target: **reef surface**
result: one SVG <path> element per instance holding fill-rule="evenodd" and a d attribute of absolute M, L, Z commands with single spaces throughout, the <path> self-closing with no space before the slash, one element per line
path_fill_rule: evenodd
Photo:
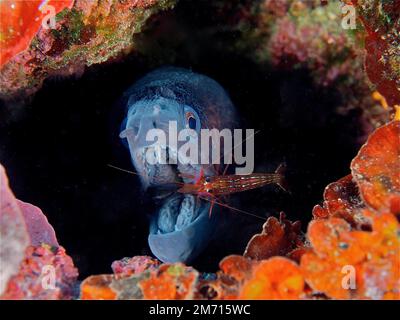
<path fill-rule="evenodd" d="M 0 26 L 2 50 L 2 55 L 0 61 L 0 80 L 1 84 L 0 97 L 7 99 L 29 95 L 37 91 L 41 86 L 44 79 L 53 76 L 80 74 L 84 71 L 85 66 L 102 63 L 128 53 L 135 48 L 134 34 L 140 33 L 147 19 L 161 10 L 174 7 L 176 0 L 136 0 L 120 1 L 116 0 L 98 1 L 75 0 L 51 1 L 47 5 L 55 7 L 55 25 L 45 29 L 40 22 L 46 17 L 39 9 L 40 1 L 1 1 L 1 21 Z M 7 30 L 13 29 L 12 34 Z M 22 25 L 18 21 L 23 21 Z"/>
<path fill-rule="evenodd" d="M 307 70 L 317 91 L 337 90 L 341 100 L 334 112 L 346 115 L 355 110 L 362 115 L 352 124 L 360 129 L 363 144 L 358 154 L 349 165 L 349 175 L 329 184 L 323 192 L 323 199 L 310 213 L 304 212 L 310 222 L 302 229 L 299 221 L 293 221 L 283 213 L 269 217 L 259 232 L 250 238 L 242 255 L 229 255 L 220 261 L 218 271 L 206 273 L 181 263 L 167 264 L 145 255 L 126 257 L 112 263 L 112 273 L 90 276 L 80 282 L 74 262 L 57 240 L 56 233 L 42 209 L 17 199 L 10 188 L 5 169 L 0 164 L 0 299 L 400 299 L 400 108 L 400 42 L 400 1 L 343 0 L 342 5 L 351 5 L 356 9 L 357 17 L 356 29 L 345 32 L 338 27 L 342 18 L 338 1 L 265 0 L 261 1 L 217 0 L 201 5 L 215 13 L 198 31 L 223 48 L 224 55 L 233 52 L 247 57 L 263 72 L 291 72 L 295 70 Z M 183 43 L 196 38 L 196 33 L 181 34 L 172 41 L 169 37 L 159 56 L 147 37 L 159 40 L 165 38 L 153 24 L 162 11 L 174 8 L 178 0 L 116 0 L 96 1 L 76 0 L 48 1 L 55 9 L 55 27 L 46 29 L 41 23 L 46 14 L 37 9 L 41 1 L 1 1 L 0 38 L 2 48 L 0 58 L 0 97 L 12 107 L 14 99 L 24 99 L 38 92 L 46 79 L 57 76 L 82 75 L 88 67 L 100 64 L 115 63 L 137 52 L 148 58 L 147 62 L 156 60 L 156 65 L 179 62 L 185 54 L 180 51 Z"/>

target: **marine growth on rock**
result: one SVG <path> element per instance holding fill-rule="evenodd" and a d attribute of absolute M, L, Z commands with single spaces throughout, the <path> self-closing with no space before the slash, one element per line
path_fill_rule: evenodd
<path fill-rule="evenodd" d="M 207 1 L 145 0 L 0 0 L 0 300 L 9 300 L 332 300 L 400 300 L 400 0 L 356 0 L 213 0 Z M 252 126 L 257 145 L 253 163 L 261 173 L 250 178 L 230 173 L 235 165 L 182 163 L 181 155 L 166 142 L 162 147 L 145 139 L 149 130 L 165 130 L 170 120 L 189 133 L 188 142 L 193 143 L 202 129 L 237 130 Z M 156 158 L 163 152 L 176 163 L 164 167 L 146 163 L 149 150 Z M 288 163 L 275 172 L 268 169 L 288 158 Z M 281 188 L 265 187 L 266 175 Z M 351 27 L 344 27 L 343 20 L 355 18 Z M 228 142 L 211 144 L 219 150 Z M 230 152 L 241 148 L 245 141 L 232 147 Z M 93 256 L 100 251 L 102 255 L 92 264 Z"/>

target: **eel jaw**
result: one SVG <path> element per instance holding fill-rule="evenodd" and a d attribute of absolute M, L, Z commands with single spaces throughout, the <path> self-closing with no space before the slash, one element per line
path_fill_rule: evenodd
<path fill-rule="evenodd" d="M 159 211 L 152 218 L 150 224 L 150 233 L 148 239 L 149 246 L 154 255 L 163 262 L 167 262 L 171 263 L 178 262 L 190 263 L 201 253 L 212 237 L 217 223 L 217 215 L 215 214 L 209 217 L 209 211 L 210 203 L 203 201 L 196 201 L 195 197 L 191 195 L 171 195 L 163 204 Z M 167 210 L 171 203 L 180 203 L 180 209 Z M 166 219 L 165 214 L 170 215 L 177 215 L 171 219 Z M 170 226 L 170 230 L 160 230 L 166 226 Z M 175 226 L 170 223 L 176 218 Z M 197 203 L 193 209 L 192 203 Z"/>
<path fill-rule="evenodd" d="M 214 214 L 209 217 L 210 203 L 189 194 L 181 194 L 176 192 L 182 182 L 187 183 L 194 183 L 188 176 L 180 177 L 181 172 L 187 175 L 198 176 L 201 166 L 197 165 L 183 164 L 179 162 L 175 165 L 164 164 L 150 165 L 145 161 L 144 154 L 148 151 L 148 147 L 136 150 L 133 160 L 136 169 L 140 174 L 144 190 L 151 189 L 153 197 L 161 204 L 158 209 L 152 215 L 150 219 L 150 229 L 148 241 L 151 250 L 154 255 L 163 262 L 173 263 L 178 262 L 190 263 L 200 254 L 213 236 L 217 223 L 217 215 L 213 209 Z M 167 147 L 163 147 L 167 152 L 169 157 L 176 157 L 176 152 Z M 165 186 L 170 186 L 175 184 L 175 191 L 168 190 Z"/>

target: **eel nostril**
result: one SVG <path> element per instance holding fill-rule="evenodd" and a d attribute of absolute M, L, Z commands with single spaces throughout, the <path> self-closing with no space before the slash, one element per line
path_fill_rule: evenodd
<path fill-rule="evenodd" d="M 152 124 L 154 128 L 157 128 L 156 124 L 157 123 L 153 120 Z"/>

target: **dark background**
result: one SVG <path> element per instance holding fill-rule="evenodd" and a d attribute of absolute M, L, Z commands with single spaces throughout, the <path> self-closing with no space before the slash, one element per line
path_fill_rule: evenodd
<path fill-rule="evenodd" d="M 147 245 L 148 225 L 146 217 L 152 210 L 152 204 L 141 192 L 138 177 L 107 168 L 108 163 L 128 169 L 132 169 L 128 152 L 122 145 L 118 137 L 120 124 L 124 115 L 122 106 L 119 100 L 124 91 L 137 79 L 156 67 L 172 62 L 177 66 L 190 68 L 214 78 L 228 91 L 243 120 L 243 127 L 261 130 L 255 138 L 256 172 L 273 172 L 282 161 L 286 161 L 291 194 L 281 191 L 278 187 L 270 186 L 233 197 L 232 202 L 239 208 L 262 216 L 276 215 L 283 210 L 290 220 L 301 220 L 304 227 L 310 219 L 313 206 L 321 201 L 324 186 L 349 173 L 349 164 L 360 146 L 355 142 L 361 134 L 356 129 L 359 115 L 355 112 L 342 117 L 335 112 L 342 99 L 334 88 L 315 88 L 307 69 L 290 72 L 274 71 L 267 65 L 256 64 L 240 53 L 224 52 L 224 44 L 234 40 L 234 33 L 209 37 L 197 30 L 213 27 L 218 28 L 218 21 L 214 21 L 207 5 L 201 0 L 196 8 L 183 2 L 175 8 L 174 12 L 164 13 L 149 24 L 149 28 L 138 40 L 145 49 L 120 60 L 88 68 L 82 77 L 48 78 L 41 90 L 21 107 L 21 102 L 1 102 L 0 135 L 0 161 L 6 168 L 13 191 L 18 198 L 38 206 L 42 209 L 55 229 L 59 242 L 72 257 L 83 278 L 91 274 L 112 272 L 110 266 L 113 261 L 124 257 L 151 253 Z M 230 253 L 241 253 L 252 232 L 261 228 L 263 221 L 229 212 L 224 219 L 237 219 L 243 227 L 221 235 L 222 239 L 235 238 L 237 242 L 215 240 L 193 265 L 203 271 L 215 271 L 219 260 Z"/>

